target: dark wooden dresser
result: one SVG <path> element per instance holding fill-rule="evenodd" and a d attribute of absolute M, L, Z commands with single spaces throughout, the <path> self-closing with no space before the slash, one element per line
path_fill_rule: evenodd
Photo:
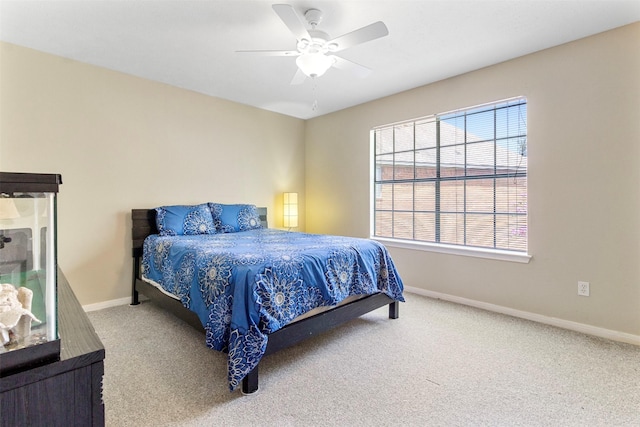
<path fill-rule="evenodd" d="M 104 404 L 102 400 L 102 384 L 105 352 L 104 347 L 64 276 L 58 269 L 58 327 L 61 344 L 60 360 L 0 378 L 0 426 L 48 426 L 104 426 L 105 422 Z"/>

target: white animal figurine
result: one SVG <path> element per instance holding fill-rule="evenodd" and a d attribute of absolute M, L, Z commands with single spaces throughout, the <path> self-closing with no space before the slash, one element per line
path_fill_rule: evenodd
<path fill-rule="evenodd" d="M 31 333 L 31 325 L 32 321 L 41 322 L 31 312 L 33 293 L 30 289 L 23 287 L 17 289 L 11 284 L 0 284 L 0 342 L 3 346 L 11 341 L 10 333 L 19 338 L 27 338 Z"/>

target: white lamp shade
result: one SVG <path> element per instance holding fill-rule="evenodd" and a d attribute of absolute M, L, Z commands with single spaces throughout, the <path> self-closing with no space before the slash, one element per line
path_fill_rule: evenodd
<path fill-rule="evenodd" d="M 283 224 L 285 228 L 290 228 L 298 226 L 298 193 L 284 193 L 283 202 L 284 207 L 283 220 Z"/>
<path fill-rule="evenodd" d="M 306 53 L 308 54 L 303 54 L 297 57 L 296 63 L 302 72 L 309 77 L 317 77 L 321 76 L 330 68 L 334 61 L 329 57 L 320 53 Z"/>

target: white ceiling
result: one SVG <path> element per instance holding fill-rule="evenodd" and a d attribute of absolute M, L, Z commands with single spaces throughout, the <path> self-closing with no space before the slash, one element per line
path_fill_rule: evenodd
<path fill-rule="evenodd" d="M 564 43 L 640 20 L 640 0 L 318 0 L 260 1 L 254 0 L 204 1 L 102 0 L 62 1 L 0 0 L 0 40 L 202 93 L 305 119 L 318 116 Z M 301 15 L 310 7 L 323 11 L 323 20 L 318 28 L 335 37 L 382 19 L 390 30 L 388 36 L 342 51 L 339 55 L 375 70 L 367 78 L 359 78 L 343 70 L 331 69 L 323 76 L 296 86 L 289 85 L 296 70 L 295 58 L 251 56 L 234 51 L 260 49 L 295 50 L 295 38 L 270 6 L 278 2 L 292 4 Z M 317 99 L 317 109 L 311 109 Z"/>

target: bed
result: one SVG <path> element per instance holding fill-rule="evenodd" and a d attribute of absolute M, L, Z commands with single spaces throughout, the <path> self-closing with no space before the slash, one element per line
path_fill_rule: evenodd
<path fill-rule="evenodd" d="M 403 286 L 391 259 L 384 246 L 373 240 L 308 234 L 269 229 L 266 219 L 266 208 L 257 208 L 252 205 L 223 205 L 209 203 L 195 206 L 178 206 L 132 210 L 133 277 L 132 305 L 138 305 L 140 293 L 204 333 L 207 346 L 226 353 L 228 357 L 228 383 L 232 391 L 241 386 L 243 393 L 250 394 L 258 390 L 258 366 L 261 358 L 388 304 L 390 319 L 398 318 Z M 181 209 L 177 223 L 168 212 L 175 208 Z M 211 221 L 202 219 L 208 210 L 212 213 Z M 175 229 L 165 226 L 182 222 Z M 247 216 L 238 207 L 251 210 Z M 236 223 L 228 218 L 241 218 Z"/>

